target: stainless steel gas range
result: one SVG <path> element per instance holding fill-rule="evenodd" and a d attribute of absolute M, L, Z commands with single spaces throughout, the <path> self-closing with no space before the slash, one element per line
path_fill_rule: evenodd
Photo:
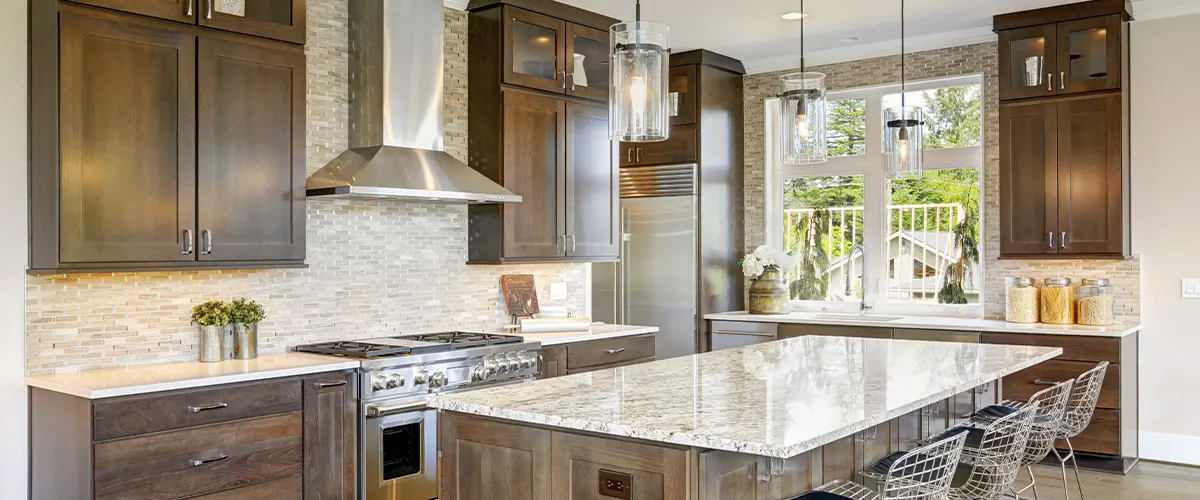
<path fill-rule="evenodd" d="M 427 405 L 429 396 L 507 384 L 519 383 L 534 379 L 539 370 L 537 353 L 541 343 L 524 341 L 520 336 L 461 332 L 399 336 L 350 342 L 336 342 L 298 346 L 297 351 L 363 359 L 360 373 L 359 486 L 360 498 L 367 500 L 430 500 L 438 497 L 437 426 L 436 412 Z"/>

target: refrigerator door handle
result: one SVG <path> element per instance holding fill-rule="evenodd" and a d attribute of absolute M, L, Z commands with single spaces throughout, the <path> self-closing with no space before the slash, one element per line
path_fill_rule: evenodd
<path fill-rule="evenodd" d="M 617 315 L 619 323 L 624 324 L 628 323 L 628 302 L 629 292 L 627 288 L 628 284 L 628 273 L 630 254 L 629 247 L 629 243 L 630 236 L 628 232 L 628 208 L 623 206 L 620 209 L 620 250 L 619 255 L 620 261 L 618 265 L 618 294 L 619 302 Z"/>

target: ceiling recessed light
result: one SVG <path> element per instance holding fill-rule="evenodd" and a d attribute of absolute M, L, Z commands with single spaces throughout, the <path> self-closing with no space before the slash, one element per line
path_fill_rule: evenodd
<path fill-rule="evenodd" d="M 796 12 L 789 12 L 782 15 L 781 14 L 781 18 L 785 20 L 799 20 L 804 18 L 808 16 L 808 13 Z"/>
<path fill-rule="evenodd" d="M 861 41 L 861 37 L 857 36 L 844 36 L 838 38 L 838 41 L 844 43 L 852 43 Z"/>

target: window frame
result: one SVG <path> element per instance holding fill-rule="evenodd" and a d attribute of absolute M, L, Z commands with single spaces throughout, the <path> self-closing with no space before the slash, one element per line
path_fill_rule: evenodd
<path fill-rule="evenodd" d="M 908 303 L 888 300 L 886 280 L 875 276 L 888 276 L 886 218 L 891 199 L 885 174 L 885 162 L 883 150 L 883 96 L 900 92 L 900 84 L 885 85 L 832 91 L 827 95 L 829 101 L 859 98 L 866 99 L 866 151 L 863 155 L 832 157 L 825 163 L 813 165 L 785 165 L 779 159 L 779 98 L 768 99 L 764 104 L 765 190 L 764 236 L 766 245 L 783 248 L 784 200 L 782 185 L 787 178 L 844 175 L 862 175 L 864 179 L 864 202 L 863 225 L 864 269 L 867 279 L 862 303 L 876 313 L 978 317 L 982 317 L 985 300 L 983 278 L 986 274 L 985 241 L 980 241 L 980 261 L 974 278 L 979 292 L 978 303 L 966 305 Z M 987 216 L 983 201 L 986 185 L 984 171 L 984 146 L 986 142 L 986 105 L 988 96 L 982 73 L 962 76 L 907 82 L 904 91 L 911 92 L 977 84 L 980 89 L 981 110 L 980 145 L 973 147 L 925 149 L 924 170 L 936 170 L 973 167 L 979 169 L 979 225 L 981 234 L 985 232 Z M 790 301 L 789 308 L 796 311 L 857 312 L 860 308 L 860 302 L 810 301 Z"/>

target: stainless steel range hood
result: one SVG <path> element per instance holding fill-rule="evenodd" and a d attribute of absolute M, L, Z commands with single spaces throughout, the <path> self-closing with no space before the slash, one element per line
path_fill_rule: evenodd
<path fill-rule="evenodd" d="M 521 198 L 443 151 L 443 47 L 444 13 L 442 0 L 349 0 L 349 26 L 350 148 L 307 179 L 306 196 L 338 196 L 403 199 L 460 203 L 492 203 L 521 202 Z"/>

